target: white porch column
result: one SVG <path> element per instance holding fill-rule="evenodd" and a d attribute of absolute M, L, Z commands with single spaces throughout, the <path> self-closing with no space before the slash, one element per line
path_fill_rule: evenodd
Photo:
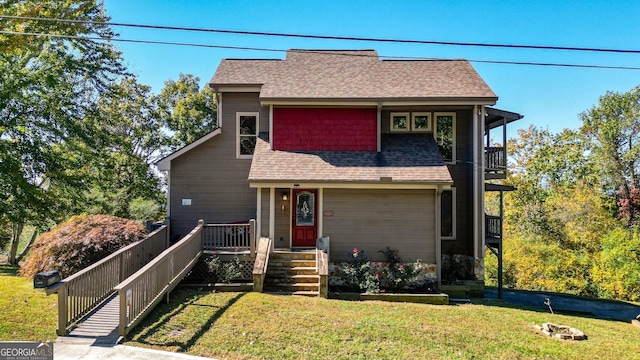
<path fill-rule="evenodd" d="M 317 211 L 318 211 L 317 215 L 318 221 L 318 227 L 317 231 L 318 231 L 317 237 L 319 238 L 323 236 L 323 210 L 324 194 L 323 188 L 319 188 L 318 191 L 318 204 L 317 202 L 318 207 Z"/>
<path fill-rule="evenodd" d="M 270 188 L 269 205 L 269 238 L 272 239 L 272 251 L 274 247 L 275 237 L 275 189 L 276 188 L 272 187 Z"/>
<path fill-rule="evenodd" d="M 441 235 L 441 195 L 443 190 L 441 185 L 439 185 L 435 195 L 435 244 L 436 267 L 437 277 L 437 282 L 439 287 L 441 285 L 442 273 L 442 264 L 441 256 L 442 248 L 441 244 L 442 240 Z"/>
<path fill-rule="evenodd" d="M 473 250 L 474 258 L 478 258 L 479 226 L 478 217 L 478 171 L 481 166 L 478 162 L 478 145 L 479 113 L 480 109 L 478 105 L 474 105 L 473 114 L 473 130 L 472 134 L 473 140 L 473 156 L 472 160 L 473 172 L 473 240 L 474 248 Z"/>
<path fill-rule="evenodd" d="M 263 188 L 259 187 L 255 190 L 257 190 L 256 205 L 257 206 L 256 211 L 256 241 L 260 242 L 259 241 L 261 237 L 262 209 L 262 189 Z"/>
<path fill-rule="evenodd" d="M 269 142 L 270 150 L 273 150 L 273 138 L 272 140 L 273 134 L 273 105 L 269 105 Z"/>
<path fill-rule="evenodd" d="M 377 108 L 377 152 L 381 152 L 381 113 L 382 105 L 379 101 Z"/>
<path fill-rule="evenodd" d="M 478 135 L 478 151 L 479 157 L 478 162 L 479 166 L 478 193 L 479 204 L 478 215 L 478 220 L 480 224 L 479 229 L 479 241 L 478 245 L 479 249 L 478 258 L 484 258 L 485 234 L 485 207 L 484 192 L 485 188 L 484 184 L 485 180 L 485 168 L 486 168 L 483 144 L 482 138 L 484 133 L 486 109 L 484 105 L 480 105 L 480 111 L 481 111 Z M 506 144 L 504 146 L 506 150 Z"/>

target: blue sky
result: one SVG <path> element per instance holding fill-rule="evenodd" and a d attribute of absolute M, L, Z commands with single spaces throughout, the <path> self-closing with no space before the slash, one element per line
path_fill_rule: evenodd
<path fill-rule="evenodd" d="M 377 1 L 289 1 L 105 0 L 105 7 L 113 22 L 255 31 L 360 37 L 486 43 L 541 45 L 640 50 L 640 5 L 635 1 L 620 0 L 616 1 Z M 496 107 L 525 115 L 524 119 L 510 126 L 509 136 L 515 136 L 517 128 L 526 128 L 531 124 L 557 132 L 565 128 L 578 128 L 581 124 L 578 114 L 592 107 L 606 91 L 624 92 L 640 84 L 640 71 L 591 69 L 471 63 L 499 97 Z M 622 54 L 537 50 L 482 48 L 475 47 L 321 40 L 138 29 L 123 27 L 113 27 L 122 39 L 170 41 L 217 45 L 283 49 L 296 48 L 331 49 L 376 49 L 380 55 L 540 62 L 640 67 L 640 54 Z M 200 77 L 203 86 L 208 81 L 222 58 L 284 58 L 284 53 L 139 44 L 115 43 L 122 50 L 128 68 L 139 77 L 139 81 L 159 92 L 165 80 L 177 78 L 179 73 L 190 73 Z"/>

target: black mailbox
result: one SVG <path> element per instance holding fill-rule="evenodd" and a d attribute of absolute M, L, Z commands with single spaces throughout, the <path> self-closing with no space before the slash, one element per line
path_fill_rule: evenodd
<path fill-rule="evenodd" d="M 34 288 L 46 288 L 60 281 L 60 276 L 58 271 L 54 270 L 39 273 L 34 276 Z"/>

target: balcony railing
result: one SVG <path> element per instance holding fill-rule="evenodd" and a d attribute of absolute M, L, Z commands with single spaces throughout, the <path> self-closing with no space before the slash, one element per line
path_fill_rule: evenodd
<path fill-rule="evenodd" d="M 506 174 L 506 168 L 507 164 L 505 150 L 503 147 L 485 147 L 485 170 L 488 175 L 493 175 L 486 178 L 505 178 Z"/>
<path fill-rule="evenodd" d="M 502 218 L 498 216 L 485 215 L 485 236 L 488 238 L 493 238 L 502 239 Z"/>

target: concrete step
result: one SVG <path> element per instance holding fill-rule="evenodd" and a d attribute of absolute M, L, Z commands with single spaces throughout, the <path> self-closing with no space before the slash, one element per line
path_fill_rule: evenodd
<path fill-rule="evenodd" d="M 274 259 L 269 259 L 268 269 L 275 267 L 311 267 L 316 268 L 316 260 L 303 260 L 305 259 L 297 260 Z"/>
<path fill-rule="evenodd" d="M 265 283 L 319 283 L 319 275 L 303 275 L 273 274 L 268 273 L 265 279 Z"/>
<path fill-rule="evenodd" d="M 270 253 L 270 260 L 275 259 L 281 259 L 302 260 L 315 260 L 316 256 L 315 251 L 311 252 L 281 252 L 278 251 Z"/>
<path fill-rule="evenodd" d="M 270 275 L 277 275 L 275 276 L 284 275 L 317 275 L 316 267 L 301 267 L 279 266 L 269 266 L 267 274 Z"/>
<path fill-rule="evenodd" d="M 275 295 L 294 295 L 301 296 L 314 297 L 318 297 L 320 292 L 316 291 L 268 291 L 264 293 Z"/>
<path fill-rule="evenodd" d="M 314 291 L 319 292 L 319 283 L 266 283 L 265 281 L 265 286 L 266 292 L 273 291 L 280 292 L 284 291 L 284 292 L 307 291 Z"/>

